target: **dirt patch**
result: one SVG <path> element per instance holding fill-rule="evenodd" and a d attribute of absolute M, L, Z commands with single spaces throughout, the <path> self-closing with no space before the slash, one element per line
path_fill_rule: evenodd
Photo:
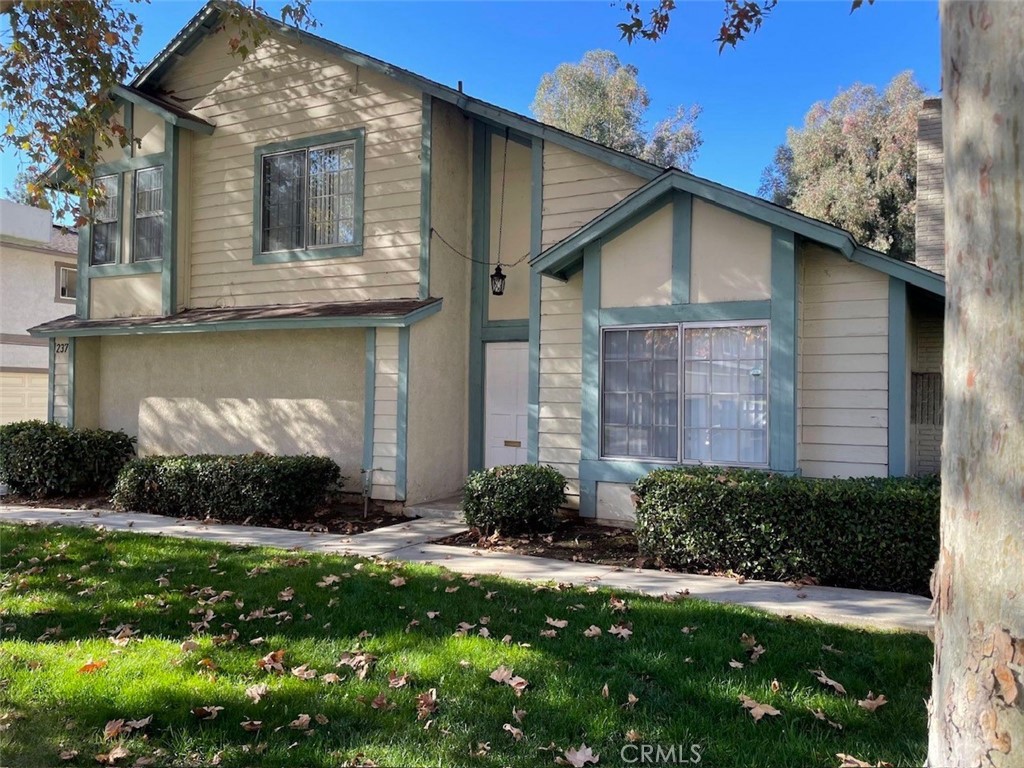
<path fill-rule="evenodd" d="M 346 495 L 324 504 L 308 515 L 259 521 L 256 525 L 288 530 L 354 535 L 409 521 L 410 519 L 400 514 L 390 513 L 372 505 L 364 518 L 362 503 L 358 496 Z M 80 498 L 53 498 L 41 500 L 9 494 L 0 498 L 0 504 L 65 509 L 114 511 L 111 499 L 107 496 L 100 496 Z M 207 524 L 232 523 L 236 521 L 220 521 L 215 516 L 204 520 L 188 517 L 179 519 L 199 521 Z M 243 521 L 239 524 L 247 525 L 249 521 Z"/>
<path fill-rule="evenodd" d="M 433 543 L 572 561 L 631 568 L 658 568 L 655 562 L 640 555 L 634 534 L 631 530 L 599 525 L 575 518 L 561 520 L 551 532 L 518 536 L 484 536 L 475 528 Z"/>

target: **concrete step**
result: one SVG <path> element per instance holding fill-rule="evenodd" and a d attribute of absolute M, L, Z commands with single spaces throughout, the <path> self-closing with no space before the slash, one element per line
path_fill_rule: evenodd
<path fill-rule="evenodd" d="M 462 510 L 462 496 L 453 496 L 447 498 L 405 507 L 404 512 L 406 516 L 457 523 L 462 523 L 464 520 Z"/>

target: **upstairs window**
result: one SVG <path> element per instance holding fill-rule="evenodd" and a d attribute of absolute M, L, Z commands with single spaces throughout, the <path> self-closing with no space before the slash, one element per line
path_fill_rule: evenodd
<path fill-rule="evenodd" d="M 77 268 L 67 265 L 58 264 L 56 267 L 56 290 L 55 300 L 59 302 L 73 302 L 77 296 Z"/>
<path fill-rule="evenodd" d="M 100 176 L 96 181 L 97 187 L 102 191 L 103 197 L 95 205 L 93 211 L 91 264 L 96 265 L 112 264 L 117 261 L 120 238 L 120 215 L 121 205 L 119 184 L 120 180 L 119 175 Z"/>
<path fill-rule="evenodd" d="M 361 252 L 363 187 L 363 134 L 361 130 L 314 139 L 268 146 L 257 150 L 257 165 L 259 200 L 257 230 L 254 258 L 257 263 L 356 255 Z"/>
<path fill-rule="evenodd" d="M 136 171 L 134 182 L 134 218 L 133 261 L 148 261 L 162 258 L 162 251 L 164 230 L 163 179 L 163 167 L 156 167 Z"/>

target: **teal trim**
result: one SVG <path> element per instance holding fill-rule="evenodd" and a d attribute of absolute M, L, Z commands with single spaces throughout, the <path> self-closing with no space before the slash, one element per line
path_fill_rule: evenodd
<path fill-rule="evenodd" d="M 940 295 L 945 295 L 944 279 L 933 272 L 857 245 L 851 234 L 839 228 L 746 194 L 671 168 L 631 194 L 580 229 L 531 260 L 531 266 L 546 275 L 565 280 L 582 258 L 582 250 L 587 244 L 618 230 L 659 199 L 675 190 L 689 193 L 733 212 L 771 226 L 790 231 L 839 251 L 846 258 Z"/>
<path fill-rule="evenodd" d="M 904 476 L 907 472 L 907 425 L 908 419 L 907 370 L 908 354 L 907 337 L 908 333 L 907 322 L 908 317 L 906 283 L 894 277 L 890 277 L 888 297 L 888 458 L 888 472 L 890 476 Z"/>
<path fill-rule="evenodd" d="M 367 315 L 332 317 L 210 321 L 191 323 L 180 323 L 162 322 L 159 318 L 145 325 L 135 326 L 104 326 L 97 323 L 86 327 L 49 329 L 41 328 L 29 329 L 30 335 L 41 337 L 75 337 L 144 335 L 214 332 L 231 332 L 261 330 L 385 327 L 407 328 L 441 310 L 443 302 L 439 299 L 433 303 L 402 316 L 386 317 Z"/>
<path fill-rule="evenodd" d="M 735 301 L 700 304 L 679 304 L 656 306 L 599 309 L 600 326 L 633 325 L 690 322 L 713 322 L 761 319 L 768 319 L 771 313 L 771 301 Z"/>
<path fill-rule="evenodd" d="M 529 356 L 527 451 L 527 462 L 533 464 L 538 463 L 539 454 L 539 403 L 540 381 L 540 329 L 542 278 L 539 272 L 530 269 L 529 313 L 528 328 Z M 532 258 L 538 255 L 542 249 L 543 177 L 543 140 L 533 139 L 531 149 L 531 240 L 530 253 Z"/>
<path fill-rule="evenodd" d="M 397 403 L 397 445 L 395 486 L 397 500 L 406 500 L 407 466 L 408 396 L 410 330 L 402 327 L 399 331 L 399 359 Z"/>
<path fill-rule="evenodd" d="M 601 248 L 599 243 L 591 243 L 585 247 L 583 263 L 582 330 L 582 384 L 580 396 L 581 406 L 581 460 L 597 460 L 600 449 L 600 312 L 601 278 Z M 580 515 L 593 518 L 596 514 L 596 483 L 580 479 Z"/>
<path fill-rule="evenodd" d="M 486 297 L 486 273 L 489 230 L 489 167 L 490 133 L 482 123 L 473 121 L 472 163 L 472 256 L 475 261 L 471 264 L 470 337 L 468 385 L 467 465 L 470 472 L 481 469 L 483 465 L 484 417 L 484 355 L 482 331 L 487 310 Z"/>
<path fill-rule="evenodd" d="M 120 85 L 115 85 L 112 89 L 112 93 L 118 97 L 143 108 L 163 118 L 166 123 L 205 135 L 213 134 L 214 126 L 202 120 L 189 118 L 175 113 L 146 98 L 142 95 Z"/>
<path fill-rule="evenodd" d="M 796 420 L 797 386 L 797 262 L 795 238 L 792 232 L 774 227 L 771 236 L 771 313 L 769 366 L 769 465 L 771 469 L 786 472 L 795 471 L 797 464 L 797 431 Z"/>
<path fill-rule="evenodd" d="M 178 186 L 180 129 L 175 125 L 165 122 L 165 153 L 167 161 L 163 168 L 163 224 L 161 294 L 162 312 L 166 317 L 177 312 L 177 239 L 178 205 L 177 194 Z"/>
<path fill-rule="evenodd" d="M 430 274 L 431 214 L 432 134 L 432 97 L 424 92 L 422 99 L 421 158 L 421 180 L 420 245 L 419 286 L 419 298 L 424 299 L 430 295 Z"/>
<path fill-rule="evenodd" d="M 77 246 L 77 264 L 76 309 L 75 314 L 78 319 L 87 320 L 90 315 L 90 261 L 92 240 L 91 235 L 91 222 L 87 219 L 85 224 L 79 228 Z M 80 204 L 84 209 L 84 197 L 80 197 Z"/>
<path fill-rule="evenodd" d="M 632 483 L 641 477 L 655 470 L 677 466 L 671 462 L 648 462 L 625 459 L 604 459 L 602 460 L 584 460 L 580 462 L 580 478 L 589 482 Z"/>
<path fill-rule="evenodd" d="M 53 423 L 54 419 L 54 401 L 55 379 L 56 338 L 50 337 L 48 347 L 48 388 L 47 423 Z"/>
<path fill-rule="evenodd" d="M 68 389 L 67 396 L 68 400 L 67 411 L 68 414 L 66 427 L 73 428 L 75 423 L 74 417 L 75 405 L 75 376 L 76 354 L 76 338 L 69 338 L 68 359 Z"/>
<path fill-rule="evenodd" d="M 480 336 L 480 340 L 485 343 L 490 342 L 494 342 L 529 341 L 530 331 L 527 321 L 523 321 L 514 325 L 502 326 L 486 326 L 481 329 Z"/>
<path fill-rule="evenodd" d="M 363 478 L 365 487 L 372 482 L 374 439 L 376 368 L 376 328 L 366 328 L 365 337 L 364 392 L 364 430 L 362 468 L 369 476 Z"/>
<path fill-rule="evenodd" d="M 95 265 L 88 267 L 87 273 L 89 277 L 98 278 L 116 276 L 136 275 L 157 273 L 163 271 L 163 262 L 158 260 L 149 261 Z"/>
<path fill-rule="evenodd" d="M 362 256 L 363 249 L 364 208 L 365 186 L 365 128 L 360 128 L 265 144 L 257 147 L 254 152 L 253 225 L 253 264 L 270 264 Z M 355 142 L 354 159 L 355 175 L 353 244 L 329 246 L 270 252 L 261 252 L 262 224 L 262 165 L 264 156 L 342 142 Z"/>
<path fill-rule="evenodd" d="M 673 195 L 672 267 L 672 304 L 689 304 L 690 298 L 692 231 L 692 194 L 678 191 Z"/>
<path fill-rule="evenodd" d="M 97 177 L 165 165 L 168 159 L 166 152 L 144 155 L 136 155 L 124 158 L 120 160 L 100 164 L 96 166 L 94 174 Z"/>

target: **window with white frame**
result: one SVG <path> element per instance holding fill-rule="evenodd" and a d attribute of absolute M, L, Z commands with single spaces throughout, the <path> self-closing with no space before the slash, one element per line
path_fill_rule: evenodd
<path fill-rule="evenodd" d="M 134 181 L 134 214 L 133 261 L 148 261 L 162 258 L 164 229 L 163 174 L 163 167 L 154 167 L 135 171 Z"/>
<path fill-rule="evenodd" d="M 115 174 L 96 178 L 96 185 L 103 195 L 95 204 L 93 208 L 91 264 L 96 265 L 112 264 L 116 262 L 119 248 L 120 232 L 119 222 L 121 204 L 119 191 L 119 176 Z"/>
<path fill-rule="evenodd" d="M 338 143 L 264 155 L 261 170 L 261 211 L 260 252 L 264 253 L 352 245 L 356 242 L 357 196 L 357 141 L 347 141 Z"/>
<path fill-rule="evenodd" d="M 608 458 L 632 458 L 664 461 L 759 466 L 768 464 L 768 326 L 762 322 L 711 325 L 695 324 L 607 329 L 603 330 L 601 396 L 601 455 Z"/>
<path fill-rule="evenodd" d="M 77 296 L 77 268 L 58 264 L 56 267 L 56 301 L 66 301 L 73 302 Z"/>

